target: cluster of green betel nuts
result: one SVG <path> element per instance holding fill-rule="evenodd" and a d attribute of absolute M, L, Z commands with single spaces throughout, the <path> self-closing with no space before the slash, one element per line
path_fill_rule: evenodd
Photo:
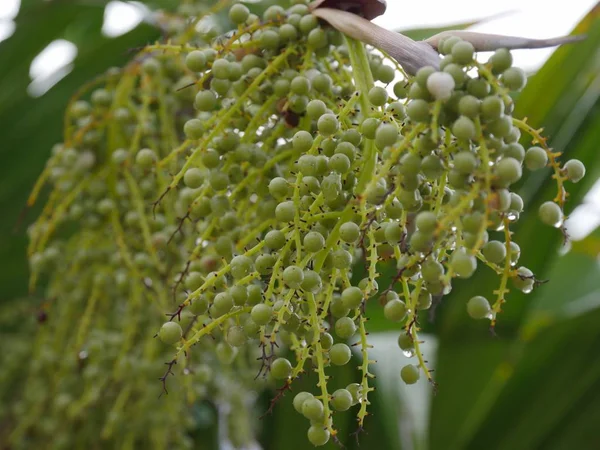
<path fill-rule="evenodd" d="M 318 380 L 313 392 L 297 392 L 292 404 L 308 421 L 308 441 L 320 447 L 336 436 L 335 414 L 352 409 L 362 428 L 373 389 L 366 308 L 382 307 L 386 318 L 397 326 L 399 351 L 415 359 L 398 374 L 407 385 L 432 376 L 420 349 L 419 313 L 450 292 L 454 278 L 470 278 L 481 265 L 498 274 L 499 286 L 494 299 L 477 296 L 466 300 L 466 314 L 495 323 L 510 287 L 529 293 L 537 282 L 529 268 L 519 266 L 520 249 L 509 231 L 524 209 L 522 197 L 510 190 L 526 170 L 553 170 L 560 193 L 538 209 L 542 222 L 561 229 L 564 221 L 565 182 L 579 182 L 585 167 L 575 159 L 561 165 L 538 131 L 511 115 L 514 105 L 510 95 L 526 86 L 526 73 L 513 66 L 510 51 L 499 49 L 484 63 L 476 60 L 472 44 L 451 36 L 439 46 L 443 56 L 439 72 L 427 66 L 410 78 L 387 55 L 349 39 L 317 20 L 302 1 L 287 9 L 273 5 L 259 18 L 239 2 L 228 10 L 234 29 L 226 35 L 202 19 L 196 28 L 185 28 L 168 43 L 147 46 L 130 64 L 91 83 L 70 105 L 67 113 L 64 143 L 56 146 L 41 182 L 50 182 L 54 188 L 41 216 L 30 231 L 32 286 L 44 284 L 46 298 L 52 299 L 48 322 L 40 329 L 39 352 L 33 359 L 32 373 L 39 377 L 55 366 L 63 378 L 54 380 L 53 393 L 67 397 L 74 385 L 85 394 L 64 414 L 79 415 L 100 402 L 107 402 L 103 439 L 133 432 L 133 443 L 144 439 L 136 430 L 119 430 L 125 403 L 133 402 L 141 412 L 155 407 L 154 431 L 167 441 L 177 439 L 170 414 L 180 421 L 193 399 L 205 398 L 243 405 L 240 394 L 272 379 L 283 393 L 303 373 L 314 372 Z M 331 366 L 356 365 L 360 373 L 356 382 L 331 392 L 328 382 Z M 170 393 L 160 399 L 145 381 L 156 383 L 157 370 Z M 390 285 L 377 284 L 382 262 L 396 274 Z M 519 142 L 522 133 L 530 135 L 535 145 L 525 149 Z M 232 439 L 237 446 L 252 435 L 238 430 Z M 167 386 L 167 375 L 178 373 L 184 378 Z M 229 421 L 245 409 L 231 408 Z"/>

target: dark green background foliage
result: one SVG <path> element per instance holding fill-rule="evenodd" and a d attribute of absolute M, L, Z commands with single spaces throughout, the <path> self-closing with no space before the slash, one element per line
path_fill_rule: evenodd
<path fill-rule="evenodd" d="M 434 320 L 424 326 L 435 344 L 427 349 L 439 386 L 436 396 L 425 383 L 409 389 L 400 385 L 398 372 L 403 363 L 394 341 L 395 335 L 375 304 L 370 308 L 372 341 L 376 346 L 378 383 L 371 410 L 375 416 L 367 420 L 367 434 L 361 435 L 361 448 L 458 450 L 463 449 L 594 449 L 600 447 L 600 360 L 597 356 L 600 345 L 600 264 L 600 234 L 598 230 L 583 241 L 573 243 L 569 253 L 560 257 L 561 235 L 554 229 L 542 226 L 535 213 L 539 204 L 554 197 L 556 188 L 548 170 L 528 175 L 521 184 L 520 193 L 529 206 L 526 217 L 522 216 L 515 235 L 522 249 L 521 263 L 534 271 L 539 279 L 551 280 L 529 295 L 512 293 L 497 326 L 497 338 L 491 335 L 484 324 L 470 320 L 465 313 L 466 298 L 494 289 L 492 274 L 481 271 L 473 278 L 458 285 L 437 309 Z M 50 1 L 22 0 L 15 33 L 0 44 L 0 121 L 2 132 L 0 178 L 0 340 L 3 354 L 20 348 L 25 371 L 28 340 L 37 326 L 35 317 L 42 299 L 27 294 L 26 227 L 36 215 L 35 207 L 20 226 L 16 226 L 33 183 L 42 170 L 53 144 L 61 140 L 62 113 L 71 95 L 87 81 L 112 66 L 122 65 L 130 56 L 130 50 L 157 39 L 160 31 L 145 24 L 118 38 L 105 38 L 100 33 L 106 1 L 62 0 Z M 574 32 L 589 34 L 586 41 L 558 49 L 518 97 L 516 116 L 528 118 L 531 125 L 543 128 L 550 144 L 567 159 L 576 158 L 586 163 L 587 176 L 581 183 L 569 186 L 568 214 L 600 176 L 600 66 L 600 3 L 585 17 Z M 79 47 L 73 71 L 39 99 L 26 94 L 31 61 L 52 39 L 67 38 Z M 289 395 L 262 422 L 261 442 L 267 449 L 306 449 L 304 420 L 293 412 Z M 0 382 L 0 403 L 10 406 L 12 393 L 20 391 L 18 369 L 12 378 Z M 196 436 L 200 448 L 213 448 L 214 434 L 203 428 Z M 144 1 L 151 8 L 176 6 L 173 0 Z M 346 385 L 352 374 L 340 368 L 334 382 Z M 349 416 L 349 424 L 339 432 L 344 437 L 355 429 L 354 418 Z M 420 39 L 440 30 L 413 30 Z M 298 381 L 296 393 L 313 381 L 306 378 Z M 201 416 L 211 412 L 205 405 L 199 405 L 196 412 Z M 0 410 L 0 443 L 5 431 Z M 344 443 L 351 448 L 357 447 L 351 436 Z M 259 408 L 266 409 L 269 400 L 265 395 Z M 264 10 L 266 1 L 252 7 Z"/>

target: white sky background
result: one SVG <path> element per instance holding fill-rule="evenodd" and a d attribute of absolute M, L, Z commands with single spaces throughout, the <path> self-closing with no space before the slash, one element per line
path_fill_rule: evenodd
<path fill-rule="evenodd" d="M 374 20 L 377 24 L 390 29 L 398 30 L 420 27 L 431 27 L 482 19 L 488 19 L 470 29 L 474 31 L 538 38 L 548 38 L 568 34 L 584 15 L 596 4 L 597 0 L 550 1 L 546 0 L 503 0 L 499 3 L 482 0 L 387 0 L 388 7 L 385 15 Z M 29 88 L 30 95 L 41 96 L 72 69 L 71 65 L 77 54 L 76 46 L 65 40 L 58 40 L 51 43 L 32 63 L 30 71 L 32 82 Z M 125 33 L 139 24 L 147 11 L 140 3 L 112 1 L 106 6 L 103 33 L 108 36 L 117 36 Z M 598 182 L 584 203 L 573 215 L 569 225 L 570 232 L 574 239 L 583 237 L 600 225 L 600 184 Z M 514 64 L 528 71 L 536 71 L 552 53 L 553 49 L 514 51 Z M 14 33 L 14 18 L 19 11 L 20 0 L 0 0 L 0 42 Z"/>

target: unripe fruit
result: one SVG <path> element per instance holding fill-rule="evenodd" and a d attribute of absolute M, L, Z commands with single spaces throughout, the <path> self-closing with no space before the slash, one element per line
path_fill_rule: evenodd
<path fill-rule="evenodd" d="M 361 289 L 357 287 L 353 286 L 347 288 L 343 291 L 341 295 L 341 299 L 345 307 L 349 309 L 353 309 L 358 308 L 361 304 L 363 300 L 364 295 Z"/>
<path fill-rule="evenodd" d="M 468 254 L 466 250 L 462 249 L 457 249 L 459 250 L 455 250 L 451 257 L 450 262 L 451 266 L 453 270 L 459 277 L 464 278 L 470 278 L 476 270 L 477 265 L 476 258 L 472 255 Z"/>
<path fill-rule="evenodd" d="M 312 425 L 309 429 L 307 433 L 308 440 L 310 441 L 312 445 L 317 446 L 321 446 L 326 445 L 330 438 L 330 433 L 324 426 L 320 425 Z"/>
<path fill-rule="evenodd" d="M 579 182 L 585 175 L 586 171 L 585 167 L 581 161 L 574 159 L 565 162 L 564 169 L 569 180 L 575 183 Z"/>
<path fill-rule="evenodd" d="M 559 205 L 551 201 L 547 201 L 539 207 L 539 216 L 543 223 L 555 227 L 560 227 L 563 222 L 563 213 Z"/>
<path fill-rule="evenodd" d="M 486 318 L 490 315 L 491 311 L 490 305 L 488 301 L 485 297 L 477 296 L 470 299 L 467 304 L 467 311 L 470 316 L 474 319 L 481 319 Z"/>
<path fill-rule="evenodd" d="M 414 384 L 419 380 L 420 376 L 419 368 L 414 365 L 410 364 L 405 366 L 401 369 L 401 377 L 404 382 L 409 385 Z"/>
<path fill-rule="evenodd" d="M 337 343 L 332 346 L 329 352 L 331 363 L 338 366 L 342 366 L 346 364 L 350 361 L 351 357 L 351 351 L 347 344 L 341 343 Z"/>
<path fill-rule="evenodd" d="M 537 170 L 543 168 L 547 165 L 548 161 L 548 157 L 546 151 L 539 147 L 531 147 L 526 152 L 524 161 L 526 166 L 528 170 Z"/>
<path fill-rule="evenodd" d="M 302 283 L 304 279 L 304 271 L 300 267 L 296 266 L 288 266 L 283 273 L 283 277 L 284 283 L 294 290 L 300 288 Z"/>
<path fill-rule="evenodd" d="M 436 100 L 445 101 L 449 99 L 452 93 L 455 86 L 455 81 L 453 77 L 449 74 L 445 72 L 435 72 L 428 77 L 426 82 L 427 88 L 432 95 Z"/>
<path fill-rule="evenodd" d="M 172 321 L 164 323 L 160 329 L 158 334 L 160 339 L 166 344 L 173 344 L 177 342 L 181 339 L 183 335 L 183 331 L 181 327 L 178 323 Z"/>
<path fill-rule="evenodd" d="M 356 330 L 356 325 L 352 319 L 348 317 L 342 317 L 335 322 L 335 332 L 338 337 L 342 339 L 347 339 L 351 337 L 355 334 Z"/>
<path fill-rule="evenodd" d="M 400 300 L 392 300 L 388 301 L 384 308 L 384 314 L 386 318 L 391 321 L 398 322 L 402 321 L 405 318 L 407 310 L 406 306 L 404 302 Z"/>
<path fill-rule="evenodd" d="M 272 307 L 265 304 L 259 303 L 252 308 L 251 312 L 251 316 L 254 322 L 255 322 L 259 325 L 265 325 L 271 321 L 272 315 Z"/>
<path fill-rule="evenodd" d="M 533 272 L 527 268 L 522 266 L 517 269 L 517 274 L 512 279 L 514 286 L 518 289 L 525 293 L 531 292 L 535 284 L 535 280 Z"/>
<path fill-rule="evenodd" d="M 293 402 L 294 409 L 299 413 L 302 413 L 302 406 L 305 401 L 309 399 L 313 399 L 314 397 L 311 393 L 307 392 L 300 392 L 294 397 Z"/>
<path fill-rule="evenodd" d="M 398 128 L 392 122 L 387 124 L 383 124 L 378 127 L 375 136 L 375 142 L 376 146 L 380 149 L 393 145 L 397 140 L 399 135 Z"/>
<path fill-rule="evenodd" d="M 452 126 L 452 134 L 460 139 L 466 140 L 470 140 L 474 138 L 476 133 L 475 126 L 469 117 L 461 116 L 456 120 Z"/>
<path fill-rule="evenodd" d="M 353 402 L 352 394 L 346 389 L 337 389 L 332 395 L 332 399 L 331 403 L 334 409 L 338 411 L 346 411 L 352 406 Z"/>
<path fill-rule="evenodd" d="M 292 371 L 292 367 L 290 361 L 285 358 L 276 358 L 272 363 L 270 368 L 270 372 L 272 376 L 276 379 L 283 379 L 287 378 L 291 375 Z"/>
<path fill-rule="evenodd" d="M 305 400 L 302 405 L 302 414 L 308 419 L 316 421 L 322 420 L 324 411 L 323 403 L 319 400 L 313 397 Z"/>

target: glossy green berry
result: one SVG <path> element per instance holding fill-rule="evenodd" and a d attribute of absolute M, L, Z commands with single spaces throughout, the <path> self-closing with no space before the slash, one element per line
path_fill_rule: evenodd
<path fill-rule="evenodd" d="M 275 210 L 275 216 L 278 221 L 285 222 L 292 222 L 296 215 L 296 206 L 293 201 L 285 201 L 278 204 Z"/>
<path fill-rule="evenodd" d="M 391 321 L 398 322 L 402 321 L 405 317 L 407 312 L 407 308 L 405 303 L 399 299 L 395 299 L 387 302 L 384 308 L 384 315 L 387 319 Z"/>
<path fill-rule="evenodd" d="M 213 63 L 211 69 L 212 74 L 215 78 L 220 79 L 228 79 L 230 74 L 229 75 L 230 67 L 230 62 L 226 59 L 222 58 L 220 59 L 216 59 Z"/>
<path fill-rule="evenodd" d="M 444 268 L 442 264 L 437 261 L 433 259 L 427 259 L 421 266 L 421 274 L 425 282 L 439 282 L 440 278 L 444 273 Z"/>
<path fill-rule="evenodd" d="M 323 249 L 325 244 L 325 239 L 321 233 L 315 231 L 311 231 L 305 235 L 303 242 L 305 249 L 311 253 L 315 253 Z"/>
<path fill-rule="evenodd" d="M 569 180 L 575 183 L 579 182 L 585 175 L 586 171 L 584 164 L 580 161 L 576 159 L 571 159 L 564 164 L 564 170 Z"/>
<path fill-rule="evenodd" d="M 304 279 L 300 287 L 305 291 L 314 292 L 312 293 L 317 293 L 321 290 L 322 286 L 322 281 L 321 277 L 317 272 L 310 270 L 305 270 L 304 275 Z"/>
<path fill-rule="evenodd" d="M 514 183 L 519 180 L 522 176 L 522 168 L 521 163 L 515 159 L 510 157 L 505 157 L 498 162 L 495 167 L 495 174 L 497 178 L 498 184 L 501 186 L 508 186 Z"/>
<path fill-rule="evenodd" d="M 343 303 L 345 307 L 352 310 L 359 307 L 362 303 L 364 296 L 362 290 L 355 286 L 352 286 L 347 288 L 342 291 L 341 298 Z"/>
<path fill-rule="evenodd" d="M 199 139 L 202 137 L 205 130 L 202 121 L 196 119 L 192 119 L 187 121 L 184 125 L 184 133 L 188 139 Z"/>
<path fill-rule="evenodd" d="M 314 99 L 308 103 L 306 110 L 307 114 L 310 118 L 314 120 L 318 120 L 321 116 L 325 114 L 327 110 L 325 103 L 322 100 Z"/>
<path fill-rule="evenodd" d="M 374 139 L 378 128 L 380 124 L 379 120 L 375 118 L 367 118 L 362 122 L 361 127 L 361 131 L 364 136 L 369 139 Z"/>
<path fill-rule="evenodd" d="M 545 167 L 548 163 L 548 157 L 547 153 L 543 148 L 534 146 L 529 148 L 526 152 L 524 160 L 525 165 L 527 169 L 532 171 L 541 169 Z"/>
<path fill-rule="evenodd" d="M 137 165 L 144 169 L 148 169 L 153 167 L 158 158 L 156 154 L 153 150 L 149 149 L 141 149 L 136 155 L 135 161 Z"/>
<path fill-rule="evenodd" d="M 348 317 L 343 317 L 338 319 L 335 323 L 335 332 L 338 337 L 342 339 L 347 339 L 353 336 L 356 332 L 356 325 L 352 319 Z"/>
<path fill-rule="evenodd" d="M 453 62 L 449 62 L 446 64 L 439 64 L 444 73 L 451 76 L 456 86 L 462 87 L 467 77 L 464 68 L 460 65 Z M 452 96 L 451 92 L 448 100 L 451 100 Z M 459 91 L 461 96 L 463 93 Z"/>
<path fill-rule="evenodd" d="M 492 71 L 496 74 L 502 73 L 503 72 L 512 66 L 513 60 L 512 55 L 508 49 L 501 48 L 495 51 L 493 55 L 490 57 L 489 61 L 492 67 Z"/>
<path fill-rule="evenodd" d="M 183 335 L 183 331 L 181 327 L 178 323 L 170 321 L 163 324 L 159 331 L 158 335 L 162 342 L 166 344 L 174 344 L 180 340 Z"/>
<path fill-rule="evenodd" d="M 524 88 L 527 82 L 527 78 L 525 73 L 522 69 L 515 67 L 510 67 L 503 72 L 501 79 L 504 85 L 510 89 L 514 91 L 518 91 Z"/>
<path fill-rule="evenodd" d="M 529 269 L 522 266 L 517 269 L 517 274 L 511 279 L 515 287 L 525 293 L 528 293 L 532 291 L 535 284 L 535 278 L 533 272 Z"/>
<path fill-rule="evenodd" d="M 247 21 L 250 14 L 250 10 L 244 5 L 240 3 L 235 3 L 237 4 L 232 5 L 229 11 L 229 19 L 235 24 L 242 24 Z"/>
<path fill-rule="evenodd" d="M 285 358 L 277 358 L 271 363 L 270 370 L 271 375 L 276 379 L 286 379 L 291 375 L 292 371 L 292 366 L 289 360 Z"/>
<path fill-rule="evenodd" d="M 338 131 L 339 127 L 339 122 L 335 115 L 331 114 L 324 114 L 318 119 L 317 123 L 317 127 L 320 133 L 325 136 L 330 136 L 334 134 Z"/>
<path fill-rule="evenodd" d="M 394 86 L 393 91 L 397 98 L 401 99 L 406 98 L 407 92 L 407 83 L 404 81 L 398 81 Z"/>
<path fill-rule="evenodd" d="M 467 303 L 467 311 L 469 315 L 474 319 L 481 319 L 488 318 L 491 312 L 491 308 L 489 302 L 485 297 L 479 296 L 475 296 L 470 299 Z"/>
<path fill-rule="evenodd" d="M 505 157 L 511 157 L 517 160 L 518 162 L 523 163 L 525 159 L 526 154 L 525 150 L 521 144 L 517 143 L 510 143 L 500 149 Z"/>
<path fill-rule="evenodd" d="M 351 162 L 345 154 L 339 153 L 332 155 L 328 162 L 328 166 L 332 171 L 337 172 L 341 174 L 345 174 L 349 171 L 351 166 Z"/>
<path fill-rule="evenodd" d="M 270 322 L 272 318 L 273 310 L 271 306 L 261 303 L 254 305 L 251 311 L 251 316 L 253 321 L 260 325 L 265 325 Z"/>
<path fill-rule="evenodd" d="M 204 174 L 202 170 L 198 168 L 191 168 L 186 171 L 183 179 L 186 186 L 193 189 L 199 188 L 203 184 L 204 180 Z"/>
<path fill-rule="evenodd" d="M 459 64 L 467 65 L 473 61 L 474 49 L 473 45 L 469 42 L 465 41 L 460 41 L 455 44 L 452 48 L 451 53 L 454 61 L 455 61 Z"/>
<path fill-rule="evenodd" d="M 259 38 L 260 47 L 273 50 L 277 49 L 280 45 L 281 41 L 279 33 L 274 30 L 268 29 L 262 31 Z"/>
<path fill-rule="evenodd" d="M 346 364 L 350 361 L 351 357 L 351 351 L 348 345 L 341 343 L 336 343 L 330 348 L 329 353 L 331 363 L 337 366 L 342 366 Z"/>
<path fill-rule="evenodd" d="M 429 92 L 435 100 L 445 101 L 449 100 L 456 85 L 455 79 L 448 72 L 434 72 L 427 78 L 426 85 Z"/>
<path fill-rule="evenodd" d="M 286 243 L 286 239 L 285 235 L 282 231 L 278 230 L 270 230 L 265 236 L 265 244 L 270 248 L 274 250 L 278 250 L 282 248 Z"/>
<path fill-rule="evenodd" d="M 415 122 L 420 123 L 427 123 L 431 120 L 431 116 L 429 104 L 427 101 L 420 99 L 415 99 L 410 102 L 407 107 L 407 114 L 409 118 Z"/>
<path fill-rule="evenodd" d="M 308 430 L 307 435 L 309 442 L 316 447 L 326 445 L 330 438 L 330 432 L 322 425 L 312 425 Z"/>
<path fill-rule="evenodd" d="M 311 420 L 318 421 L 323 419 L 324 409 L 323 403 L 319 400 L 313 397 L 311 398 L 307 398 L 302 404 L 302 413 L 307 419 Z"/>
<path fill-rule="evenodd" d="M 393 145 L 397 141 L 399 134 L 398 129 L 396 125 L 391 123 L 381 124 L 377 129 L 375 136 L 375 142 L 376 146 L 380 149 Z"/>
<path fill-rule="evenodd" d="M 470 140 L 474 138 L 476 133 L 475 125 L 472 120 L 465 116 L 461 116 L 456 120 L 452 126 L 452 134 L 459 139 L 466 140 Z"/>
<path fill-rule="evenodd" d="M 344 249 L 338 249 L 332 253 L 332 262 L 334 267 L 338 269 L 347 269 L 351 267 L 353 260 L 352 254 Z"/>
<path fill-rule="evenodd" d="M 300 289 L 301 285 L 304 280 L 304 271 L 300 267 L 296 266 L 288 266 L 283 273 L 283 280 L 286 285 L 293 289 Z"/>
<path fill-rule="evenodd" d="M 233 298 L 230 293 L 226 292 L 219 292 L 215 297 L 213 301 L 213 305 L 211 309 L 212 314 L 217 317 L 220 317 L 226 314 L 232 309 L 234 305 Z"/>
<path fill-rule="evenodd" d="M 322 49 L 328 46 L 329 42 L 327 34 L 322 28 L 317 28 L 310 31 L 307 38 L 307 43 L 310 48 L 317 49 Z"/>
<path fill-rule="evenodd" d="M 275 199 L 281 200 L 287 197 L 290 191 L 290 186 L 286 179 L 279 177 L 274 177 L 269 183 L 269 192 Z"/>
<path fill-rule="evenodd" d="M 390 83 L 394 80 L 396 76 L 396 72 L 394 68 L 385 64 L 381 64 L 377 69 L 374 74 L 378 80 L 386 84 Z"/>
<path fill-rule="evenodd" d="M 290 23 L 286 23 L 281 25 L 279 29 L 279 36 L 283 42 L 295 41 L 298 37 L 298 31 L 296 27 Z"/>
<path fill-rule="evenodd" d="M 196 95 L 194 104 L 199 111 L 204 111 L 209 112 L 215 109 L 217 104 L 217 100 L 216 96 L 212 91 L 208 90 L 201 90 Z"/>
<path fill-rule="evenodd" d="M 419 310 L 426 310 L 430 308 L 432 304 L 433 300 L 431 293 L 425 290 L 421 290 L 418 297 L 417 302 L 416 308 Z"/>
<path fill-rule="evenodd" d="M 407 332 L 402 332 L 399 336 L 397 341 L 399 346 L 401 350 L 406 351 L 410 351 L 414 349 L 414 343 L 413 339 L 411 335 L 406 333 Z"/>
<path fill-rule="evenodd" d="M 206 69 L 207 63 L 206 57 L 203 51 L 199 50 L 194 50 L 187 55 L 185 61 L 186 66 L 193 72 L 201 72 Z"/>
<path fill-rule="evenodd" d="M 562 225 L 563 221 L 563 213 L 559 205 L 551 201 L 547 201 L 542 204 L 539 208 L 538 213 L 540 218 L 542 222 L 546 224 L 554 227 L 558 227 Z"/>
<path fill-rule="evenodd" d="M 483 246 L 481 250 L 485 258 L 490 262 L 497 264 L 501 264 L 505 260 L 506 256 L 506 245 L 499 241 L 492 240 L 488 242 Z"/>
<path fill-rule="evenodd" d="M 492 121 L 500 118 L 504 114 L 505 108 L 504 103 L 500 97 L 496 95 L 491 95 L 485 97 L 481 102 L 481 115 L 485 121 Z"/>
<path fill-rule="evenodd" d="M 339 233 L 340 233 L 340 237 L 344 242 L 349 243 L 353 243 L 357 241 L 360 237 L 360 227 L 356 223 L 352 222 L 346 222 L 340 226 Z"/>
<path fill-rule="evenodd" d="M 404 239 L 405 235 L 405 230 L 400 222 L 394 222 L 388 222 L 383 230 L 384 237 L 385 241 L 386 241 L 392 244 L 399 243 Z"/>
<path fill-rule="evenodd" d="M 489 83 L 485 79 L 479 78 L 471 78 L 467 83 L 467 92 L 472 95 L 478 98 L 482 99 L 490 93 L 491 88 Z"/>
<path fill-rule="evenodd" d="M 346 385 L 346 390 L 352 395 L 353 405 L 355 405 L 359 403 L 363 396 L 362 393 L 362 387 L 363 386 L 358 383 L 352 383 L 347 386 Z"/>
<path fill-rule="evenodd" d="M 352 394 L 346 389 L 338 389 L 332 394 L 332 398 L 331 403 L 333 407 L 336 411 L 346 411 L 352 406 L 353 402 Z"/>
<path fill-rule="evenodd" d="M 477 117 L 480 112 L 481 108 L 481 101 L 474 96 L 470 95 L 464 95 L 459 101 L 458 106 L 458 110 L 459 114 L 467 117 L 471 119 Z"/>
<path fill-rule="evenodd" d="M 230 265 L 232 274 L 235 279 L 240 279 L 245 277 L 252 272 L 254 268 L 254 264 L 253 260 L 249 257 L 244 255 L 239 255 L 234 257 L 231 261 Z"/>
<path fill-rule="evenodd" d="M 409 385 L 414 384 L 419 380 L 420 374 L 419 367 L 414 365 L 410 364 L 405 366 L 401 370 L 400 374 L 402 379 L 405 383 Z"/>
<path fill-rule="evenodd" d="M 310 81 L 306 77 L 302 76 L 297 76 L 291 80 L 290 88 L 292 92 L 298 95 L 306 95 L 310 92 L 311 86 Z"/>
<path fill-rule="evenodd" d="M 512 119 L 508 116 L 504 115 L 497 119 L 492 121 L 487 124 L 488 131 L 492 133 L 495 136 L 499 138 L 504 138 L 510 135 L 513 129 L 512 124 Z"/>
<path fill-rule="evenodd" d="M 474 153 L 469 151 L 462 151 L 454 156 L 453 164 L 455 170 L 464 175 L 472 174 L 478 166 L 478 161 Z"/>
<path fill-rule="evenodd" d="M 421 169 L 426 178 L 432 180 L 437 179 L 443 174 L 444 168 L 442 162 L 438 156 L 434 155 L 429 155 L 422 159 Z"/>
<path fill-rule="evenodd" d="M 368 98 L 371 104 L 378 107 L 385 105 L 388 99 L 388 95 L 387 90 L 381 87 L 376 86 L 371 88 L 368 94 Z"/>
<path fill-rule="evenodd" d="M 314 395 L 310 393 L 305 391 L 302 391 L 295 395 L 294 399 L 293 400 L 293 406 L 296 411 L 301 414 L 302 414 L 302 406 L 305 401 L 309 399 L 314 399 Z"/>
<path fill-rule="evenodd" d="M 191 312 L 196 315 L 201 315 L 205 314 L 208 309 L 209 303 L 208 304 L 208 300 L 205 295 L 204 297 L 203 295 L 192 300 L 192 302 L 189 307 L 190 311 Z"/>
<path fill-rule="evenodd" d="M 451 266 L 453 270 L 459 277 L 464 278 L 470 278 L 476 270 L 477 266 L 477 262 L 475 257 L 467 252 L 465 249 L 459 249 L 455 250 L 451 257 L 450 262 Z"/>

